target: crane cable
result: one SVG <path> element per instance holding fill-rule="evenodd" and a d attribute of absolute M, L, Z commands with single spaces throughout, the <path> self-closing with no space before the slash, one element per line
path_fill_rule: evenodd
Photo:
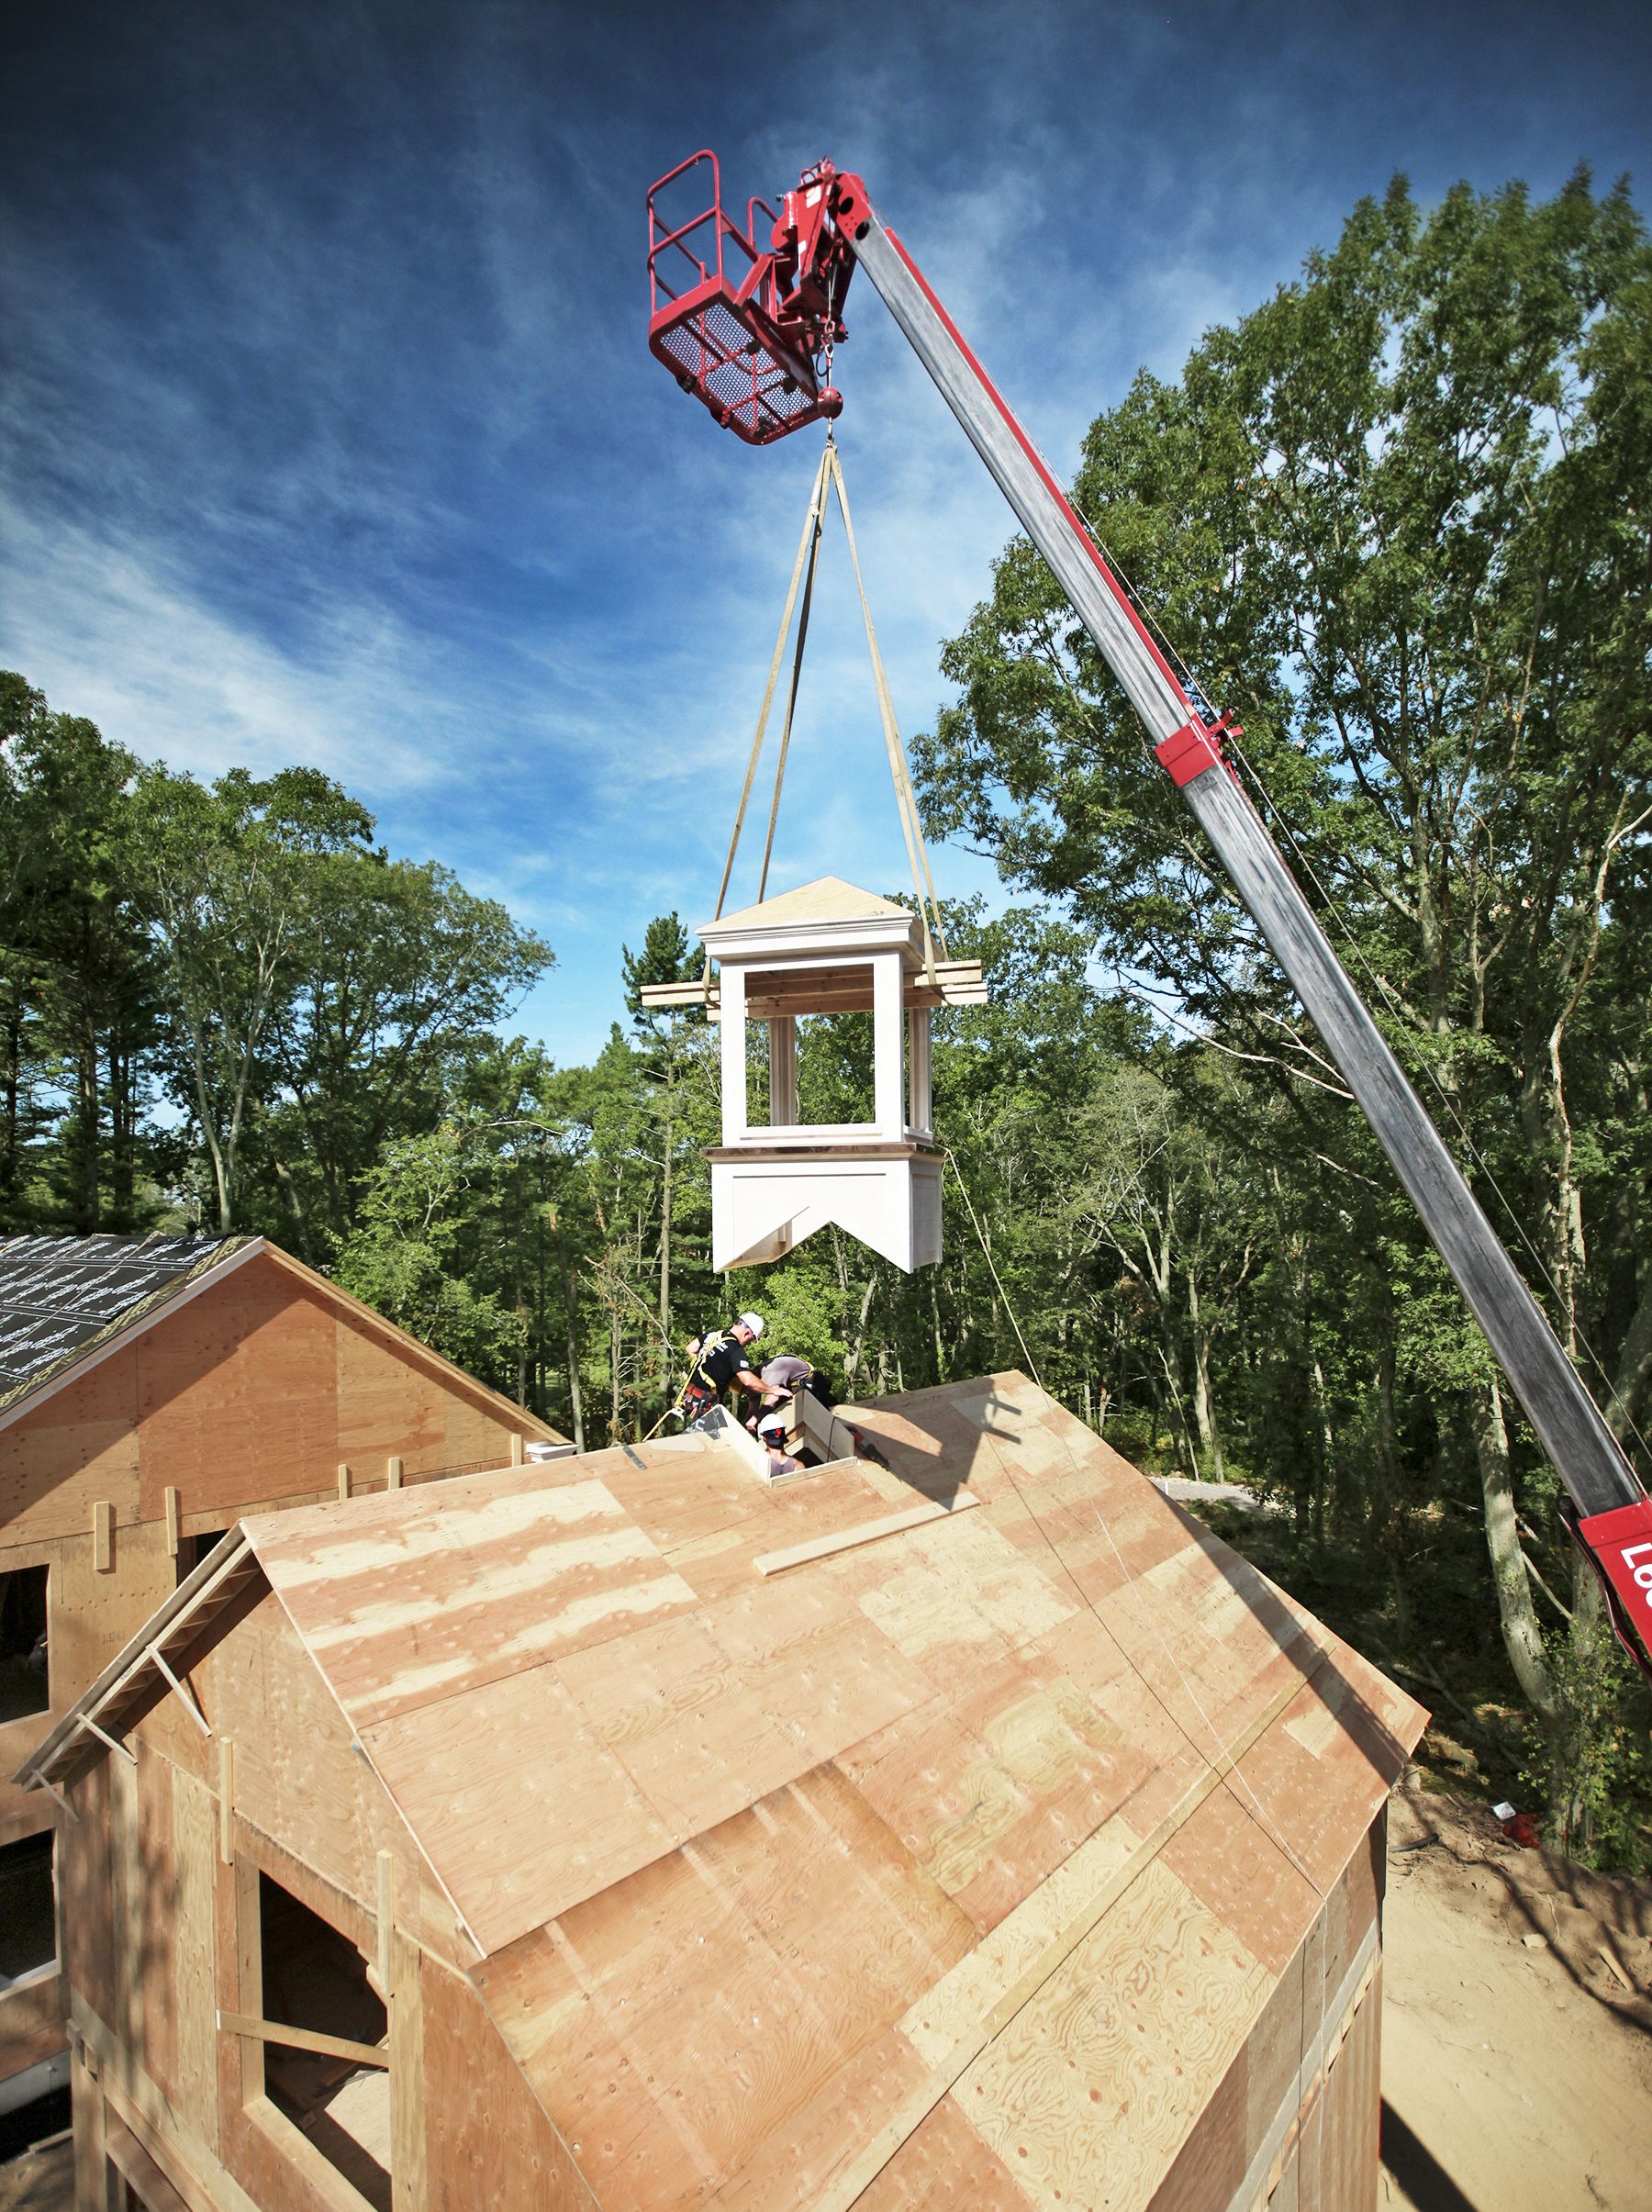
<path fill-rule="evenodd" d="M 830 429 L 813 483 L 726 858 L 713 919 L 722 914 L 795 613 L 798 622 L 759 883 L 758 902 L 765 898 L 827 506 L 828 489 L 836 494 L 865 626 L 878 710 L 923 935 L 926 978 L 931 988 L 937 988 L 936 948 L 943 962 L 948 958 L 943 922 L 915 796 L 863 576 L 838 449 Z M 710 959 L 708 954 L 703 980 L 709 984 Z"/>

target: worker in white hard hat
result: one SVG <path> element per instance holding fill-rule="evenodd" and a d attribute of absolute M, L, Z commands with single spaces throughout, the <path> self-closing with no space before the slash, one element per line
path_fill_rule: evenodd
<path fill-rule="evenodd" d="M 746 1349 L 761 1336 L 765 1325 L 761 1315 L 746 1311 L 726 1328 L 705 1335 L 692 1353 L 689 1374 L 677 1405 L 686 1426 L 692 1424 L 721 1400 L 724 1391 L 733 1386 L 766 1400 L 776 1396 L 751 1368 Z"/>

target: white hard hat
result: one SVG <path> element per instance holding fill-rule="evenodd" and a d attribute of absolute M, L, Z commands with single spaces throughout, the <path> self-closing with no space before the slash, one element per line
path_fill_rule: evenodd
<path fill-rule="evenodd" d="M 761 1338 L 765 1325 L 762 1316 L 751 1312 L 745 1312 L 739 1314 L 737 1324 L 747 1328 L 753 1339 Z"/>

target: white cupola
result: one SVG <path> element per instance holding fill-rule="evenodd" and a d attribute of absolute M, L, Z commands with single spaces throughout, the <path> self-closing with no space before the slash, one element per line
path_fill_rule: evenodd
<path fill-rule="evenodd" d="M 930 1016 L 935 1005 L 986 1001 L 979 964 L 927 957 L 920 917 L 901 906 L 830 876 L 701 926 L 699 933 L 720 974 L 708 1008 L 720 1026 L 722 1144 L 709 1152 L 712 1177 L 712 1264 L 718 1270 L 778 1259 L 819 1227 L 833 1222 L 905 1270 L 933 1262 L 941 1257 L 941 1155 L 932 1133 Z M 798 1118 L 798 1021 L 808 1015 L 865 1011 L 873 1013 L 873 1118 L 865 1123 L 803 1123 Z M 768 1118 L 753 1123 L 749 1100 L 749 1023 L 766 1025 Z"/>

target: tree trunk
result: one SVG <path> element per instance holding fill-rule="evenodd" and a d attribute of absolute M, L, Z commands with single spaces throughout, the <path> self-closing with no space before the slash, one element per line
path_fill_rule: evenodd
<path fill-rule="evenodd" d="M 876 1275 L 867 1277 L 860 1302 L 854 1331 L 845 1357 L 844 1376 L 846 1394 L 853 1396 L 853 1380 L 859 1369 L 870 1308 L 876 1287 Z"/>
<path fill-rule="evenodd" d="M 7 1226 L 12 1225 L 9 1217 L 9 1205 L 16 1196 L 19 1180 L 19 1123 L 21 1079 L 21 1038 L 23 1016 L 19 997 L 14 991 L 10 996 L 5 1021 L 4 1125 L 4 1156 L 0 1163 L 0 1196 L 7 1203 Z"/>
<path fill-rule="evenodd" d="M 1506 1420 L 1499 1380 L 1494 1375 L 1486 1381 L 1476 1406 L 1476 1447 L 1481 1481 L 1486 1532 L 1504 1646 L 1520 1690 L 1546 1732 L 1554 1727 L 1557 1711 L 1554 1688 L 1536 1617 L 1527 1568 L 1520 1546 Z"/>
<path fill-rule="evenodd" d="M 1192 1356 L 1192 1405 L 1201 1459 L 1217 1480 L 1223 1479 L 1224 1468 L 1222 1448 L 1214 1414 L 1211 1371 L 1211 1332 L 1205 1319 L 1195 1274 L 1189 1269 L 1186 1279 Z"/>
<path fill-rule="evenodd" d="M 672 1244 L 672 1212 L 674 1195 L 674 1088 L 668 1069 L 664 1131 L 661 1214 L 659 1243 L 659 1324 L 664 1344 L 669 1346 L 673 1341 L 671 1310 Z M 669 1389 L 669 1373 L 665 1380 Z"/>
<path fill-rule="evenodd" d="M 295 1178 L 285 1161 L 276 1156 L 272 1162 L 274 1173 L 294 1223 L 298 1257 L 307 1262 L 311 1258 L 306 1212 Z"/>
<path fill-rule="evenodd" d="M 547 1212 L 556 1246 L 564 1304 L 566 1354 L 574 1436 L 576 1452 L 583 1455 L 586 1448 L 578 1346 L 575 1295 L 564 1237 L 556 1209 L 549 1206 Z"/>
<path fill-rule="evenodd" d="M 609 1432 L 610 1441 L 620 1441 L 621 1429 L 620 1402 L 620 1372 L 622 1342 L 620 1319 L 617 1297 L 608 1303 L 608 1347 L 610 1380 L 610 1414 Z"/>

